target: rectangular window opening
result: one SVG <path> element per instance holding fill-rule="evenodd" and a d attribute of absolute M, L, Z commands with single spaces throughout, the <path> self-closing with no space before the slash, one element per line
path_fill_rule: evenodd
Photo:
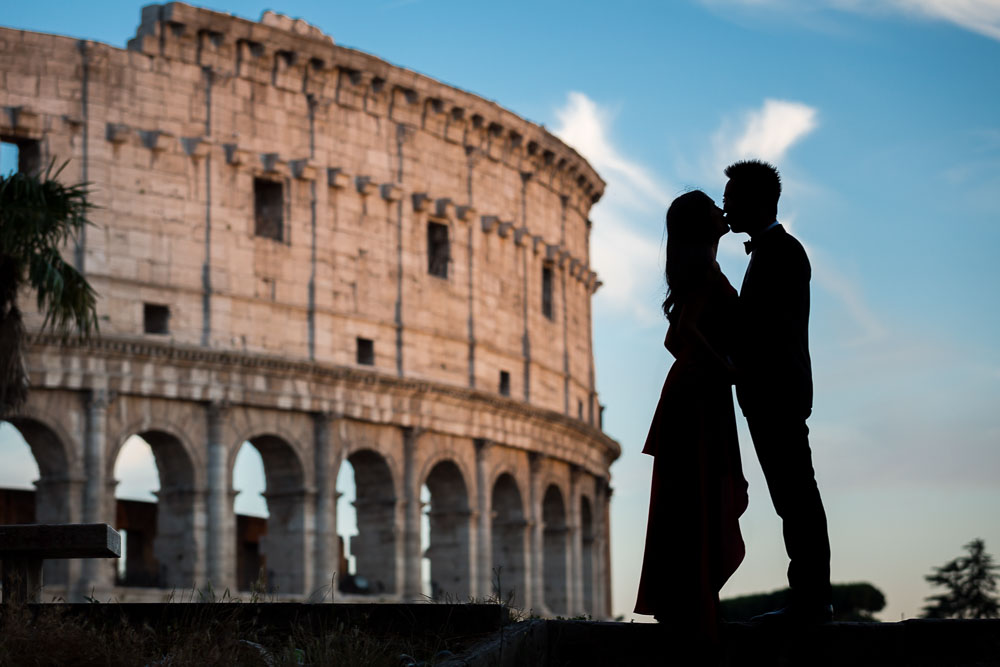
<path fill-rule="evenodd" d="M 553 268 L 549 265 L 544 265 L 542 271 L 542 314 L 550 320 L 554 320 L 553 297 Z"/>
<path fill-rule="evenodd" d="M 169 334 L 169 329 L 170 310 L 168 305 L 144 303 L 143 317 L 144 325 L 144 332 L 148 334 Z"/>
<path fill-rule="evenodd" d="M 360 337 L 357 337 L 357 363 L 361 365 L 366 365 L 373 366 L 375 361 L 374 352 L 374 344 L 373 340 Z"/>
<path fill-rule="evenodd" d="M 500 371 L 499 389 L 499 393 L 504 396 L 510 396 L 510 375 L 508 371 Z"/>
<path fill-rule="evenodd" d="M 40 140 L 6 137 L 1 137 L 0 142 L 0 175 L 6 176 L 13 173 L 33 173 L 41 171 L 42 165 L 41 144 Z"/>
<path fill-rule="evenodd" d="M 578 400 L 578 419 L 582 421 L 583 419 L 583 402 L 582 400 Z"/>
<path fill-rule="evenodd" d="M 283 195 L 283 183 L 260 178 L 254 178 L 254 187 L 255 235 L 283 242 L 283 212 L 284 208 Z"/>
<path fill-rule="evenodd" d="M 448 279 L 448 266 L 450 258 L 450 247 L 448 229 L 448 225 L 430 221 L 427 226 L 428 258 L 428 272 L 432 275 L 442 278 Z"/>

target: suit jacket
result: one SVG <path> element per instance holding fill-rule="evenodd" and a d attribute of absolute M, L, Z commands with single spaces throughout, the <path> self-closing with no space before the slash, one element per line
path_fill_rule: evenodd
<path fill-rule="evenodd" d="M 741 287 L 738 312 L 739 330 L 735 360 L 741 376 L 737 386 L 737 396 L 744 413 L 749 417 L 759 414 L 770 415 L 788 410 L 797 416 L 808 417 L 812 407 L 813 390 L 810 357 L 808 347 L 808 324 L 810 301 L 809 286 L 811 267 L 802 245 L 779 225 L 753 238 L 754 250 Z"/>

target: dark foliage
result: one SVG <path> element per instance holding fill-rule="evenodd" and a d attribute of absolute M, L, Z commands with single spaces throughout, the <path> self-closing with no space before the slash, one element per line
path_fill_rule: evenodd
<path fill-rule="evenodd" d="M 871 584 L 861 583 L 834 584 L 832 588 L 832 601 L 834 608 L 834 620 L 856 622 L 877 622 L 873 614 L 884 609 L 886 600 L 883 593 Z M 785 607 L 788 600 L 789 589 L 785 588 L 777 591 L 725 599 L 721 601 L 723 615 L 727 621 L 747 621 L 754 616 Z"/>
<path fill-rule="evenodd" d="M 1000 602 L 997 595 L 998 566 L 993 563 L 992 556 L 986 552 L 983 540 L 978 538 L 964 546 L 970 555 L 957 558 L 940 567 L 935 567 L 933 573 L 924 577 L 931 585 L 946 587 L 946 592 L 925 598 L 930 604 L 924 607 L 923 618 L 944 618 L 975 619 L 996 618 L 1000 617 Z"/>
<path fill-rule="evenodd" d="M 67 186 L 57 180 L 62 168 L 54 171 L 51 163 L 45 172 L 17 172 L 0 178 L 0 416 L 11 413 L 24 403 L 27 397 L 28 379 L 24 361 L 25 331 L 22 315 L 17 303 L 19 291 L 26 287 L 35 292 L 38 310 L 46 316 L 41 328 L 67 335 L 72 331 L 85 338 L 98 330 L 95 293 L 82 274 L 63 259 L 60 251 L 88 224 L 87 214 L 92 205 L 88 202 L 86 184 Z"/>

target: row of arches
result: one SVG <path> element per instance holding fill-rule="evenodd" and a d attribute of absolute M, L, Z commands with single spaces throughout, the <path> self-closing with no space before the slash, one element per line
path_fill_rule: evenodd
<path fill-rule="evenodd" d="M 121 569 L 117 580 L 124 585 L 179 589 L 200 586 L 212 572 L 209 532 L 222 532 L 230 542 L 221 570 L 232 573 L 236 590 L 245 590 L 260 577 L 252 565 L 263 565 L 263 580 L 271 591 L 303 596 L 324 585 L 324 572 L 336 572 L 341 581 L 349 581 L 353 591 L 398 600 L 416 592 L 406 578 L 412 554 L 404 538 L 409 512 L 420 513 L 420 594 L 429 598 L 464 600 L 472 596 L 498 595 L 518 605 L 560 614 L 581 612 L 601 615 L 595 605 L 596 533 L 592 499 L 584 492 L 569 499 L 558 483 L 546 482 L 536 512 L 531 506 L 534 494 L 516 470 L 500 470 L 487 484 L 487 508 L 471 492 L 473 477 L 464 465 L 447 455 L 432 457 L 416 481 L 417 497 L 407 499 L 398 463 L 374 448 L 356 447 L 333 465 L 334 486 L 325 490 L 309 484 L 310 476 L 294 444 L 271 432 L 251 437 L 233 451 L 248 447 L 259 453 L 266 523 L 250 561 L 239 538 L 248 532 L 237 524 L 233 472 L 237 454 L 228 459 L 224 525 L 211 525 L 210 497 L 197 466 L 178 436 L 157 428 L 129 434 L 128 442 L 148 445 L 158 483 L 153 521 L 135 520 L 143 530 L 126 530 L 127 557 L 153 570 Z M 74 479 L 72 457 L 55 431 L 37 419 L 14 419 L 0 433 L 0 448 L 16 429 L 37 464 L 34 522 L 80 521 L 77 497 L 87 502 L 85 479 Z M 333 524 L 343 539 L 342 547 L 324 552 L 316 546 L 326 538 L 316 519 L 325 496 L 332 496 Z M 104 515 L 113 516 L 121 462 L 129 446 L 116 446 L 109 468 Z M 68 584 L 77 573 L 55 563 L 45 571 L 47 580 Z M 120 501 L 115 521 L 122 521 Z"/>

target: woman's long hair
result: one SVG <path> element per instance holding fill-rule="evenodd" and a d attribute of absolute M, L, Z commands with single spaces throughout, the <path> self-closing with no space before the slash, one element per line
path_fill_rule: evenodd
<path fill-rule="evenodd" d="M 678 197 L 671 203 L 666 215 L 667 241 L 666 248 L 665 275 L 667 290 L 662 306 L 663 311 L 669 321 L 673 321 L 675 311 L 708 276 L 714 265 L 710 250 L 717 240 L 709 223 L 709 217 L 715 204 L 711 198 L 700 190 L 693 190 Z"/>

